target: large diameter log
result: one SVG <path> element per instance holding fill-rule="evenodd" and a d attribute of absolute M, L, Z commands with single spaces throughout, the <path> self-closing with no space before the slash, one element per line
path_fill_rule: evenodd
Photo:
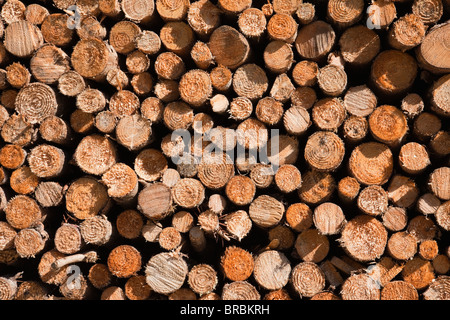
<path fill-rule="evenodd" d="M 302 58 L 315 61 L 319 60 L 327 55 L 331 50 L 335 42 L 336 35 L 333 29 L 330 25 L 325 22 L 321 21 L 316 21 L 301 28 L 298 32 L 297 37 L 295 41 L 295 46 L 298 52 Z"/>
<path fill-rule="evenodd" d="M 435 27 L 428 32 L 421 44 L 416 50 L 416 56 L 420 66 L 433 73 L 438 74 L 442 74 L 450 72 L 450 50 L 448 45 L 450 25 L 448 22 Z"/>
<path fill-rule="evenodd" d="M 246 62 L 250 52 L 250 46 L 246 38 L 238 31 L 230 26 L 224 25 L 214 30 L 209 40 L 208 45 L 215 59 L 216 63 L 234 70 Z"/>
<path fill-rule="evenodd" d="M 116 68 L 118 56 L 116 51 L 108 44 L 99 39 L 91 38 L 90 39 L 80 40 L 75 46 L 72 52 L 71 60 L 74 70 L 84 77 L 98 81 L 104 81 L 108 72 L 112 69 Z"/>
<path fill-rule="evenodd" d="M 371 80 L 378 91 L 382 94 L 388 96 L 396 96 L 404 93 L 412 86 L 417 74 L 417 62 L 411 55 L 397 50 L 387 50 L 380 53 L 375 59 L 372 64 L 371 71 Z"/>
<path fill-rule="evenodd" d="M 43 45 L 44 39 L 40 30 L 38 27 L 25 20 L 19 20 L 8 25 L 5 30 L 4 41 L 4 45 L 7 51 L 16 56 L 20 58 L 30 57 L 37 49 Z"/>
<path fill-rule="evenodd" d="M 387 241 L 388 234 L 385 228 L 380 221 L 367 215 L 359 215 L 348 222 L 342 231 L 341 236 L 341 244 L 349 255 L 356 260 L 363 262 L 372 261 L 382 256 L 384 252 Z"/>

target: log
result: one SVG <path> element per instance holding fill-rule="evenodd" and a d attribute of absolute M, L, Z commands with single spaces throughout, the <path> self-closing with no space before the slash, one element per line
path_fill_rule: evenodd
<path fill-rule="evenodd" d="M 230 238 L 236 239 L 240 241 L 244 238 L 250 233 L 252 226 L 252 221 L 246 211 L 242 210 L 238 210 L 225 216 L 225 223 L 227 232 L 230 234 Z"/>
<path fill-rule="evenodd" d="M 400 232 L 395 233 L 391 235 L 387 243 L 386 247 L 388 254 L 392 256 L 395 260 L 408 260 L 412 258 L 416 255 L 418 247 L 415 237 L 411 235 L 406 232 Z"/>
<path fill-rule="evenodd" d="M 290 228 L 297 232 L 301 232 L 306 230 L 310 228 L 313 224 L 313 213 L 309 206 L 303 203 L 294 203 L 289 206 L 286 211 L 285 215 L 286 221 Z"/>
<path fill-rule="evenodd" d="M 345 217 L 341 207 L 331 202 L 326 202 L 321 204 L 314 209 L 313 218 L 314 225 L 321 234 L 328 235 L 333 235 L 338 234 L 346 223 Z"/>
<path fill-rule="evenodd" d="M 257 106 L 256 104 L 255 114 L 258 120 L 269 126 L 276 125 L 282 119 L 284 111 L 282 103 L 271 97 L 264 97 L 258 101 Z"/>
<path fill-rule="evenodd" d="M 443 4 L 441 0 L 430 0 L 432 1 L 424 0 L 415 0 L 412 6 L 412 10 L 413 14 L 417 15 L 425 24 L 430 25 L 437 23 L 441 18 L 443 14 Z"/>
<path fill-rule="evenodd" d="M 20 89 L 26 85 L 30 82 L 31 75 L 27 68 L 21 64 L 19 63 L 14 62 L 6 67 L 6 79 L 9 84 L 13 87 L 17 89 Z"/>
<path fill-rule="evenodd" d="M 280 166 L 275 174 L 274 179 L 276 185 L 279 190 L 284 193 L 290 193 L 300 188 L 302 183 L 301 174 L 299 170 L 296 166 L 289 164 L 284 164 Z"/>
<path fill-rule="evenodd" d="M 217 273 L 211 265 L 205 264 L 195 264 L 188 273 L 188 277 L 187 281 L 189 286 L 193 291 L 201 296 L 206 295 L 214 291 L 218 283 Z"/>
<path fill-rule="evenodd" d="M 92 79 L 98 81 L 104 81 L 108 72 L 116 67 L 118 58 L 115 48 L 99 39 L 91 38 L 89 39 L 80 40 L 75 46 L 72 52 L 71 57 L 72 65 L 75 71 L 85 78 Z M 92 55 L 91 59 L 85 58 Z"/>
<path fill-rule="evenodd" d="M 310 60 L 317 61 L 321 59 L 327 55 L 331 50 L 334 44 L 336 36 L 334 30 L 330 25 L 323 21 L 318 20 L 307 25 L 301 28 L 298 32 L 297 37 L 295 41 L 295 46 L 298 52 L 302 58 Z"/>
<path fill-rule="evenodd" d="M 412 14 L 408 14 L 395 21 L 389 31 L 388 40 L 391 47 L 398 50 L 405 51 L 409 50 L 419 45 L 423 40 L 425 36 L 426 32 L 426 27 L 422 20 L 418 15 Z"/>
<path fill-rule="evenodd" d="M 44 40 L 49 43 L 59 47 L 64 47 L 69 45 L 73 40 L 74 30 L 69 27 L 70 25 L 69 15 L 64 13 L 53 13 L 47 16 L 46 16 L 41 25 L 41 29 L 42 35 Z"/>
<path fill-rule="evenodd" d="M 281 13 L 275 13 L 269 20 L 267 24 L 267 33 L 270 39 L 274 40 L 278 40 L 286 42 L 290 44 L 294 43 L 297 37 L 298 25 L 292 15 Z"/>
<path fill-rule="evenodd" d="M 256 192 L 256 188 L 255 184 L 252 179 L 246 176 L 237 175 L 230 178 L 227 182 L 225 190 L 226 195 L 229 200 L 233 203 L 240 206 L 248 205 L 252 202 Z"/>
<path fill-rule="evenodd" d="M 254 259 L 251 253 L 239 247 L 233 246 L 227 246 L 220 259 L 220 266 L 224 276 L 228 279 L 232 281 L 244 281 L 248 279 L 254 271 L 255 263 Z"/>
<path fill-rule="evenodd" d="M 147 24 L 151 22 L 154 16 L 155 10 L 155 4 L 154 0 L 141 0 L 133 1 L 129 0 L 121 1 L 121 8 L 126 18 L 137 23 L 143 24 Z"/>
<path fill-rule="evenodd" d="M 110 111 L 107 110 L 99 112 L 95 117 L 94 120 L 94 126 L 102 133 L 110 133 L 114 131 L 118 122 L 118 121 L 117 117 Z"/>
<path fill-rule="evenodd" d="M 327 255 L 330 249 L 330 244 L 328 238 L 320 233 L 317 229 L 313 228 L 309 228 L 298 235 L 295 242 L 295 249 L 297 253 L 304 262 L 317 263 L 321 262 Z"/>
<path fill-rule="evenodd" d="M 209 67 L 210 66 L 214 64 L 214 58 L 207 44 L 201 41 L 197 41 L 192 48 L 190 54 L 191 57 L 194 61 L 197 67 L 204 70 L 208 69 Z"/>
<path fill-rule="evenodd" d="M 406 96 L 402 101 L 401 108 L 408 118 L 409 119 L 413 119 L 421 113 L 424 109 L 424 104 L 423 100 L 419 95 L 415 93 L 411 93 Z"/>
<path fill-rule="evenodd" d="M 401 274 L 404 281 L 413 285 L 417 290 L 421 290 L 427 287 L 435 278 L 435 276 L 431 262 L 423 259 L 417 256 L 412 259 L 407 261 L 403 269 Z"/>
<path fill-rule="evenodd" d="M 41 207 L 37 203 L 34 199 L 26 195 L 19 194 L 10 199 L 9 200 L 4 210 L 5 214 L 6 220 L 13 228 L 20 230 L 36 226 L 42 219 L 44 214 Z"/>
<path fill-rule="evenodd" d="M 199 107 L 205 104 L 205 103 L 212 94 L 212 86 L 211 81 L 209 75 L 206 71 L 198 69 L 194 69 L 187 72 L 181 77 L 179 84 L 179 90 L 181 99 L 194 107 Z"/>
<path fill-rule="evenodd" d="M 345 1 L 337 0 L 332 0 L 328 2 L 327 11 L 327 18 L 335 25 L 339 28 L 346 28 L 353 25 L 358 22 L 361 18 L 364 10 L 364 1 L 360 0 Z"/>
<path fill-rule="evenodd" d="M 177 54 L 181 56 L 185 56 L 189 55 L 191 49 L 194 44 L 195 37 L 194 32 L 190 26 L 186 23 L 182 21 L 171 21 L 173 22 L 168 22 L 161 28 L 159 36 L 164 47 L 168 50 Z"/>
<path fill-rule="evenodd" d="M 286 110 L 283 115 L 283 123 L 284 127 L 288 133 L 295 136 L 299 136 L 304 134 L 308 129 L 311 126 L 312 122 L 310 119 L 310 115 L 307 109 L 296 105 Z"/>
<path fill-rule="evenodd" d="M 358 261 L 363 262 L 372 261 L 382 256 L 384 252 L 388 235 L 386 230 L 382 223 L 375 218 L 367 215 L 359 215 L 349 221 L 344 227 L 341 233 L 341 244 L 349 256 Z"/>
<path fill-rule="evenodd" d="M 324 172 L 334 171 L 340 166 L 343 160 L 345 152 L 344 143 L 339 137 L 339 136 L 331 132 L 323 131 L 319 131 L 309 136 L 305 146 L 304 155 L 306 161 L 312 169 Z"/>
<path fill-rule="evenodd" d="M 352 66 L 367 66 L 375 57 L 380 52 L 381 46 L 381 42 L 380 38 L 376 32 L 362 25 L 355 25 L 345 30 L 339 39 L 340 53 L 345 62 Z"/>
<path fill-rule="evenodd" d="M 69 70 L 58 77 L 58 89 L 60 93 L 66 96 L 73 97 L 77 96 L 85 89 L 86 85 L 83 77 L 77 72 L 72 70 Z"/>
<path fill-rule="evenodd" d="M 344 140 L 350 144 L 356 144 L 363 141 L 366 137 L 369 131 L 369 126 L 368 122 L 365 117 L 351 116 L 344 120 L 342 128 Z"/>
<path fill-rule="evenodd" d="M 150 258 L 145 268 L 146 281 L 153 291 L 166 295 L 172 293 L 181 288 L 185 281 L 185 279 L 188 273 L 188 267 L 183 258 L 174 256 L 165 252 L 161 252 Z"/>
<path fill-rule="evenodd" d="M 88 218 L 84 220 L 80 223 L 80 230 L 83 240 L 87 244 L 92 244 L 98 246 L 104 245 L 110 240 L 112 233 L 112 224 L 108 221 L 106 217 L 102 215 L 97 215 Z"/>
<path fill-rule="evenodd" d="M 450 171 L 450 167 L 439 167 L 434 170 L 429 176 L 429 183 L 428 181 L 429 188 L 435 196 L 441 200 L 445 201 L 450 200 L 450 192 L 448 187 Z"/>
<path fill-rule="evenodd" d="M 91 133 L 94 127 L 94 115 L 90 113 L 85 112 L 79 109 L 76 109 L 70 116 L 70 126 L 73 131 L 80 134 L 86 134 Z"/>
<path fill-rule="evenodd" d="M 341 125 L 344 121 L 346 116 L 346 110 L 342 101 L 338 98 L 327 97 L 319 100 L 314 105 L 312 109 L 312 120 L 315 125 L 319 130 L 328 131 L 332 131 L 336 132 Z"/>
<path fill-rule="evenodd" d="M 158 241 L 161 248 L 168 251 L 174 250 L 181 245 L 182 240 L 182 236 L 180 232 L 176 229 L 173 227 L 166 227 L 161 230 L 161 231 L 159 235 L 159 239 Z"/>
<path fill-rule="evenodd" d="M 12 144 L 5 144 L 0 150 L 0 165 L 7 169 L 16 169 L 23 165 L 27 156 L 27 152 L 21 146 Z"/>
<path fill-rule="evenodd" d="M 362 273 L 360 274 L 355 274 L 346 279 L 343 285 L 342 284 L 341 295 L 343 300 L 380 300 L 380 290 L 374 280 L 366 274 Z"/>
<path fill-rule="evenodd" d="M 314 170 L 309 170 L 304 174 L 302 174 L 302 185 L 298 191 L 299 196 L 301 200 L 307 204 L 311 205 L 315 205 L 328 200 L 336 189 L 336 182 L 334 178 L 330 173 L 326 172 L 322 172 Z"/>
<path fill-rule="evenodd" d="M 83 241 L 81 233 L 78 225 L 68 223 L 64 223 L 57 229 L 55 235 L 54 239 L 55 249 L 62 253 L 69 255 L 74 254 L 80 251 L 83 245 Z"/>
<path fill-rule="evenodd" d="M 170 188 L 165 185 L 161 183 L 157 183 L 149 185 L 139 192 L 137 200 L 138 204 L 137 208 L 143 215 L 150 219 L 155 220 L 160 220 L 166 217 L 171 213 L 172 207 L 173 197 Z"/>
<path fill-rule="evenodd" d="M 418 248 L 418 253 L 423 259 L 428 260 L 434 260 L 437 256 L 439 252 L 438 243 L 434 240 L 427 240 L 420 243 L 420 244 Z"/>
<path fill-rule="evenodd" d="M 291 79 L 287 76 L 286 72 L 282 74 L 278 75 L 275 80 L 270 91 L 270 96 L 278 101 L 283 102 L 281 103 L 286 103 L 290 98 L 295 89 L 294 84 L 293 86 Z"/>
<path fill-rule="evenodd" d="M 261 297 L 255 286 L 246 281 L 233 281 L 235 282 L 228 283 L 223 286 L 222 295 L 222 300 L 260 300 Z"/>
<path fill-rule="evenodd" d="M 433 113 L 427 112 L 422 112 L 414 121 L 412 131 L 417 138 L 422 141 L 427 141 L 438 133 L 442 125 L 440 118 Z"/>
<path fill-rule="evenodd" d="M 246 38 L 238 31 L 230 26 L 224 25 L 215 29 L 212 33 L 209 40 L 208 45 L 215 59 L 215 61 L 218 65 L 222 65 L 230 69 L 235 70 L 246 62 L 250 53 L 250 46 Z"/>
<path fill-rule="evenodd" d="M 33 126 L 24 120 L 22 116 L 16 114 L 12 114 L 9 118 L 4 124 L 1 131 L 1 135 L 3 139 L 6 143 L 13 143 L 22 146 L 26 146 L 30 144 L 36 140 L 36 132 Z"/>
<path fill-rule="evenodd" d="M 316 19 L 316 12 L 315 5 L 311 3 L 305 3 L 307 2 L 303 3 L 300 3 L 296 12 L 295 13 L 299 21 L 302 25 L 306 25 L 312 22 Z"/>
<path fill-rule="evenodd" d="M 232 79 L 233 75 L 230 69 L 222 65 L 219 65 L 211 70 L 210 74 L 211 84 L 213 88 L 221 92 L 225 92 L 229 90 L 231 86 L 232 82 Z"/>
<path fill-rule="evenodd" d="M 128 278 L 137 274 L 137 272 L 141 269 L 142 265 L 142 260 L 140 252 L 132 246 L 128 245 L 120 245 L 111 250 L 108 256 L 107 261 L 108 269 L 110 270 L 111 274 L 119 278 Z M 124 260 L 126 262 L 124 265 Z"/>
<path fill-rule="evenodd" d="M 0 221 L 0 231 L 2 235 L 1 241 L 0 242 L 0 246 L 1 250 L 5 250 L 14 248 L 14 242 L 17 235 L 18 234 L 16 230 L 8 223 L 4 221 Z"/>
<path fill-rule="evenodd" d="M 79 28 L 77 28 L 77 35 L 81 38 L 79 39 L 96 38 L 102 40 L 106 38 L 107 32 L 106 28 L 98 21 L 96 17 L 92 15 L 89 15 L 82 18 L 80 24 Z"/>
<path fill-rule="evenodd" d="M 190 230 L 194 225 L 194 219 L 192 215 L 189 212 L 185 211 L 179 211 L 172 216 L 172 227 L 175 228 L 178 232 L 182 233 L 186 233 L 190 231 Z"/>
<path fill-rule="evenodd" d="M 325 276 L 324 272 L 320 269 L 318 265 L 312 262 L 301 262 L 294 267 L 292 271 L 291 277 L 291 281 L 294 288 L 297 293 L 302 297 L 312 297 L 321 292 L 325 287 Z"/>
<path fill-rule="evenodd" d="M 416 289 L 410 283 L 403 281 L 399 280 L 397 281 L 393 281 L 386 284 L 381 291 L 381 295 L 380 299 L 383 300 L 419 300 L 419 295 Z"/>
<path fill-rule="evenodd" d="M 79 168 L 86 173 L 96 175 L 102 175 L 116 163 L 117 157 L 115 146 L 113 144 L 108 138 L 97 134 L 93 134 L 85 137 L 81 140 L 76 149 L 74 155 L 74 159 Z"/>
<path fill-rule="evenodd" d="M 53 146 L 45 144 L 42 144 L 31 149 L 28 159 L 29 166 L 32 172 L 37 176 L 41 178 L 54 178 L 60 176 L 64 168 L 65 162 L 65 156 L 63 150 Z"/>
<path fill-rule="evenodd" d="M 102 291 L 102 292 L 100 300 L 126 300 L 126 296 L 122 288 L 120 287 L 114 286 L 110 286 Z"/>
<path fill-rule="evenodd" d="M 65 195 L 66 209 L 76 218 L 82 220 L 95 216 L 107 208 L 109 199 L 106 187 L 92 177 L 82 177 L 73 182 L 68 189 Z"/>
<path fill-rule="evenodd" d="M 13 55 L 22 58 L 30 57 L 38 48 L 42 46 L 44 42 L 44 38 L 39 28 L 27 21 L 23 20 L 19 20 L 11 23 L 6 27 L 4 34 L 4 39 L 3 43 L 6 50 Z"/>
<path fill-rule="evenodd" d="M 257 283 L 264 288 L 268 290 L 275 290 L 283 288 L 288 282 L 291 271 L 291 267 L 290 262 L 286 256 L 281 252 L 274 250 L 268 250 L 258 255 L 254 260 L 254 266 L 253 275 Z"/>
<path fill-rule="evenodd" d="M 262 97 L 268 88 L 268 81 L 267 76 L 265 72 L 262 68 L 255 64 L 245 64 L 245 65 L 237 69 L 233 76 L 233 88 L 237 95 L 242 97 L 246 97 L 253 101 Z"/>
<path fill-rule="evenodd" d="M 284 41 L 276 40 L 272 41 L 265 47 L 263 56 L 265 65 L 266 68 L 273 73 L 279 74 L 288 72 L 291 68 L 294 61 L 294 54 L 291 46 Z"/>
<path fill-rule="evenodd" d="M 187 16 L 187 20 L 189 24 L 196 34 L 200 37 L 206 37 L 210 35 L 215 29 L 219 27 L 221 20 L 220 16 L 221 12 L 219 8 L 208 0 L 200 0 L 192 3 L 189 7 Z"/>
<path fill-rule="evenodd" d="M 256 8 L 248 8 L 243 11 L 239 16 L 237 21 L 240 32 L 246 37 L 253 40 L 258 40 L 264 33 L 266 29 L 267 24 L 267 20 L 264 14 L 260 9 Z"/>
<path fill-rule="evenodd" d="M 48 9 L 43 6 L 39 4 L 33 3 L 35 4 L 30 4 L 26 7 L 25 12 L 25 20 L 26 20 L 33 24 L 38 25 L 42 24 L 42 23 L 45 18 L 49 13 Z"/>
<path fill-rule="evenodd" d="M 31 170 L 28 166 L 22 166 L 12 172 L 9 178 L 9 185 L 13 191 L 19 194 L 23 194 L 28 195 L 34 192 L 39 184 L 40 180 Z"/>
<path fill-rule="evenodd" d="M 39 183 L 34 191 L 34 195 L 39 204 L 44 208 L 49 207 L 55 207 L 60 205 L 63 199 L 63 188 L 58 182 L 52 181 L 43 181 Z"/>
<path fill-rule="evenodd" d="M 254 200 L 250 205 L 249 210 L 249 215 L 253 222 L 258 226 L 262 228 L 267 228 L 272 227 L 279 223 L 284 214 L 285 210 L 284 205 L 276 199 L 270 196 L 266 195 L 261 195 Z"/>
<path fill-rule="evenodd" d="M 450 111 L 447 105 L 447 101 L 450 88 L 450 76 L 443 76 L 435 82 L 430 90 L 431 98 L 431 109 L 439 115 L 442 116 L 447 117 L 450 115 Z"/>
<path fill-rule="evenodd" d="M 223 11 L 227 14 L 230 15 L 236 15 L 247 9 L 252 6 L 252 1 L 250 0 L 241 0 L 237 1 L 223 0 L 218 0 L 218 4 Z"/>
<path fill-rule="evenodd" d="M 146 72 L 142 72 L 140 73 L 134 74 L 130 82 L 134 92 L 135 93 L 139 96 L 143 96 L 150 93 L 152 91 L 153 87 L 153 79 L 150 73 Z"/>
<path fill-rule="evenodd" d="M 365 84 L 360 86 L 352 87 L 348 89 L 344 97 L 344 102 L 345 108 L 351 115 L 363 117 L 369 116 L 373 112 L 377 105 L 377 98 L 373 92 Z"/>
<path fill-rule="evenodd" d="M 386 228 L 387 229 L 394 232 L 403 230 L 407 225 L 408 219 L 407 212 L 405 208 L 393 206 L 389 206 L 386 210 L 382 215 L 383 224 Z"/>
<path fill-rule="evenodd" d="M 397 16 L 397 11 L 395 3 L 393 2 L 382 0 L 376 0 L 372 2 L 367 11 L 368 15 L 367 23 L 371 26 L 370 27 L 382 29 L 387 29 L 391 24 Z"/>
<path fill-rule="evenodd" d="M 145 276 L 141 275 L 135 275 L 137 276 L 133 276 L 128 279 L 124 286 L 124 291 L 127 298 L 131 300 L 147 300 L 150 296 L 152 292 L 151 288 L 150 287 L 146 282 L 146 280 Z"/>
<path fill-rule="evenodd" d="M 317 81 L 317 77 L 319 70 L 318 64 L 316 62 L 308 60 L 302 60 L 296 64 L 292 70 L 292 78 L 298 86 L 314 86 Z"/>
<path fill-rule="evenodd" d="M 442 45 L 445 43 L 445 36 L 449 32 L 450 24 L 445 24 L 438 25 L 427 33 L 420 46 L 416 50 L 416 57 L 418 62 L 421 67 L 433 73 L 438 74 L 444 74 L 449 72 L 450 68 L 450 62 L 448 58 L 449 49 Z"/>
<path fill-rule="evenodd" d="M 159 15 L 163 20 L 168 21 L 178 21 L 186 19 L 187 14 L 190 4 L 190 0 L 184 0 L 180 1 L 172 0 L 167 1 L 161 0 L 156 0 L 156 9 Z"/>
<path fill-rule="evenodd" d="M 450 229 L 449 216 L 449 215 L 448 211 L 450 206 L 450 201 L 447 201 L 442 204 L 439 207 L 435 214 L 437 224 L 442 228 L 447 231 Z"/>
<path fill-rule="evenodd" d="M 388 207 L 388 203 L 389 195 L 382 187 L 375 185 L 371 185 L 364 188 L 359 194 L 357 200 L 357 206 L 363 213 L 374 216 L 382 215 L 386 211 Z"/>
<path fill-rule="evenodd" d="M 381 95 L 390 96 L 397 96 L 402 94 L 409 90 L 411 87 L 417 74 L 417 62 L 413 57 L 406 53 L 396 50 L 386 50 L 377 55 L 372 64 L 370 79 L 373 83 L 374 87 Z M 403 69 L 401 73 L 398 73 L 399 68 Z"/>

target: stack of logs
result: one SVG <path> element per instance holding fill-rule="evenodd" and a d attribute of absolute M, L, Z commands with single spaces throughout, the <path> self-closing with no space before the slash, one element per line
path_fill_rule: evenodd
<path fill-rule="evenodd" d="M 146 300 L 151 299 L 333 299 L 450 299 L 450 138 L 448 127 L 450 112 L 450 0 L 355 0 L 197 0 L 0 0 L 0 299 Z M 211 146 L 223 150 L 269 150 L 268 159 L 279 159 L 277 171 L 269 163 L 241 156 L 208 163 L 208 156 L 198 157 Z M 186 145 L 186 140 L 172 138 L 173 131 L 187 129 L 191 136 L 204 138 Z M 268 147 L 275 142 L 271 129 L 278 129 L 279 150 Z M 200 161 L 175 162 L 175 155 Z M 258 135 L 233 134 L 258 129 Z"/>

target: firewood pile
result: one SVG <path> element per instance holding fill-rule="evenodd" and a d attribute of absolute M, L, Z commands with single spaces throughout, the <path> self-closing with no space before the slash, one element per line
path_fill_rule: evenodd
<path fill-rule="evenodd" d="M 435 0 L 267 0 L 0 0 L 0 300 L 425 300 L 450 299 L 450 51 L 450 0 Z"/>

